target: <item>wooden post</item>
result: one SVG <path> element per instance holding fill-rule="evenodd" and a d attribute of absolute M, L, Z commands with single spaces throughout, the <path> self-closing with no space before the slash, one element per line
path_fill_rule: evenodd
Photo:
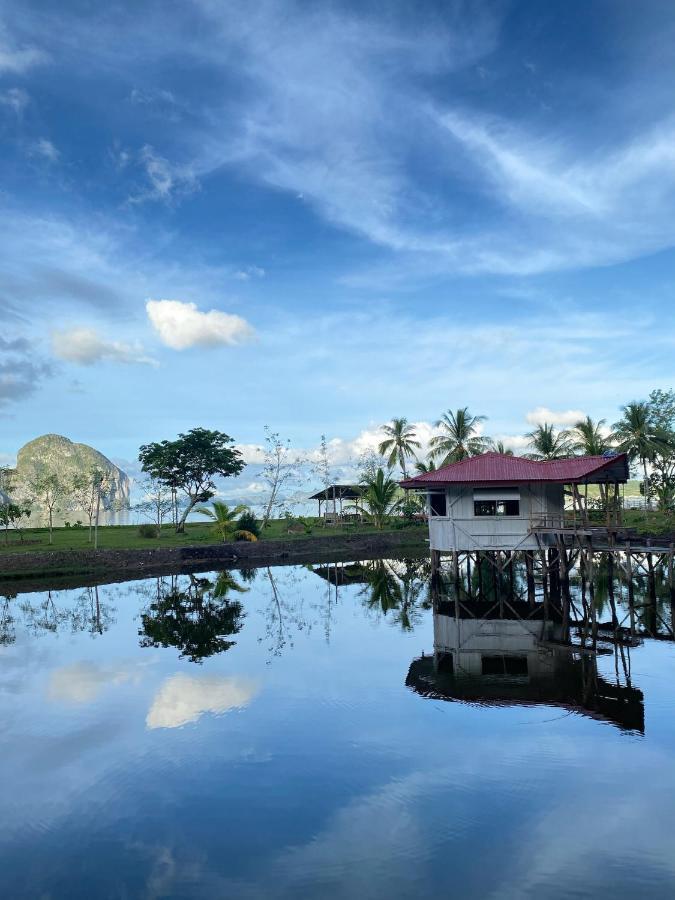
<path fill-rule="evenodd" d="M 469 599 L 472 599 L 473 594 L 472 589 L 472 583 L 471 560 L 471 553 L 467 551 L 466 559 L 467 581 L 467 592 Z"/>
<path fill-rule="evenodd" d="M 484 597 L 483 574 L 482 555 L 481 551 L 477 551 L 476 560 L 476 565 L 478 576 L 478 600 L 483 601 Z"/>
<path fill-rule="evenodd" d="M 633 567 L 632 560 L 632 556 L 629 543 L 626 550 L 627 564 L 626 570 L 628 594 L 630 621 L 631 636 L 634 637 L 636 632 L 636 628 L 634 598 Z"/>
<path fill-rule="evenodd" d="M 658 630 L 657 609 L 657 604 L 655 574 L 653 560 L 653 554 L 650 552 L 646 554 L 648 570 L 648 595 L 650 607 L 650 629 L 653 635 L 656 635 Z M 650 540 L 647 545 L 651 545 Z"/>
<path fill-rule="evenodd" d="M 437 574 L 440 570 L 441 556 L 440 551 L 433 549 L 431 551 L 431 558 L 432 574 Z"/>
<path fill-rule="evenodd" d="M 533 551 L 525 551 L 525 558 L 528 602 L 530 606 L 534 606 L 536 602 L 536 595 L 534 571 L 534 556 Z"/>
<path fill-rule="evenodd" d="M 589 588 L 589 603 L 591 620 L 592 638 L 594 648 L 597 640 L 597 614 L 595 604 L 594 566 L 594 556 L 592 546 L 587 553 Z"/>

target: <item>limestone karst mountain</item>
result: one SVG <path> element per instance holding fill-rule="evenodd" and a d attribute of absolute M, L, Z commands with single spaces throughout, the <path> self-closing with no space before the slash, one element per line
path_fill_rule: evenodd
<path fill-rule="evenodd" d="M 128 501 L 130 490 L 130 480 L 127 475 L 99 451 L 85 444 L 75 443 L 63 436 L 54 434 L 46 434 L 31 441 L 18 450 L 16 467 L 13 474 L 13 494 L 17 496 L 26 496 L 26 487 L 35 471 L 41 468 L 56 472 L 64 482 L 71 483 L 77 475 L 87 476 L 93 469 L 99 469 L 107 474 L 107 492 L 112 501 L 122 504 Z"/>

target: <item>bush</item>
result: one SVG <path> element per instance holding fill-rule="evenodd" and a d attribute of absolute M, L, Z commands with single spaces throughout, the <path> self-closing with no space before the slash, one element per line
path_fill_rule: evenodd
<path fill-rule="evenodd" d="M 138 533 L 141 537 L 146 538 L 150 538 L 155 539 L 159 537 L 159 529 L 157 525 L 145 523 L 138 526 Z"/>
<path fill-rule="evenodd" d="M 246 510 L 239 517 L 237 521 L 238 529 L 243 531 L 247 531 L 257 537 L 260 537 L 261 523 L 256 517 L 254 513 L 250 510 Z"/>
<path fill-rule="evenodd" d="M 255 542 L 258 540 L 257 536 L 248 530 L 241 529 L 234 532 L 234 541 L 242 541 Z"/>

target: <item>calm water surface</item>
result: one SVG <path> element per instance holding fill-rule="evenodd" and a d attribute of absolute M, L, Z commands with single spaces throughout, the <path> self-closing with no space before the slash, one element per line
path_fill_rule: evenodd
<path fill-rule="evenodd" d="M 224 897 L 416 898 L 445 896 L 502 898 L 675 897 L 675 647 L 671 642 L 646 639 L 623 654 L 563 658 L 539 642 L 538 626 L 512 621 L 467 626 L 432 612 L 425 566 L 412 559 L 341 568 L 295 567 L 146 580 L 91 589 L 20 594 L 4 601 L 0 655 L 1 766 L 4 786 L 0 798 L 2 896 L 51 898 Z M 433 666 L 434 635 L 459 653 L 452 664 Z"/>

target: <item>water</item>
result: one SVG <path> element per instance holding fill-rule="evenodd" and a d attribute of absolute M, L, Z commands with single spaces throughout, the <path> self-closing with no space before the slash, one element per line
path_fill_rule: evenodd
<path fill-rule="evenodd" d="M 670 897 L 675 894 L 675 805 L 675 644 L 644 638 L 638 645 L 591 656 L 538 645 L 540 621 L 455 619 L 452 604 L 442 602 L 434 618 L 426 562 L 410 559 L 339 567 L 289 567 L 145 580 L 86 589 L 19 594 L 4 601 L 0 655 L 2 793 L 0 799 L 2 895 L 8 897 L 90 898 L 229 897 L 413 898 L 442 896 L 511 898 Z"/>

